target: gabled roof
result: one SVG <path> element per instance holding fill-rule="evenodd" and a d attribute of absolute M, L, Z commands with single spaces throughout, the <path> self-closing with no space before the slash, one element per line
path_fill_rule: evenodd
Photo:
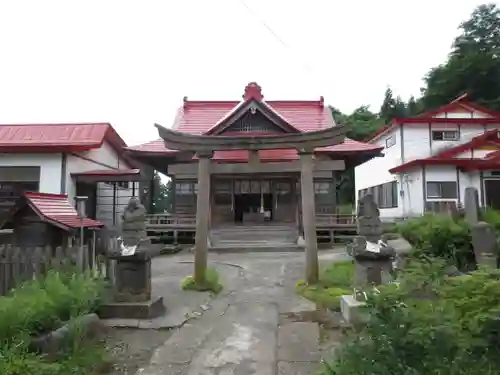
<path fill-rule="evenodd" d="M 264 101 L 260 87 L 255 83 L 250 83 L 246 88 L 242 102 L 232 101 L 190 101 L 184 98 L 184 104 L 178 111 L 172 129 L 177 131 L 195 135 L 212 134 L 224 127 L 228 118 L 234 115 L 246 105 L 254 103 L 260 105 L 263 111 L 272 111 L 275 122 L 283 121 L 291 127 L 288 131 L 308 132 L 320 130 L 336 125 L 330 109 L 324 105 L 323 97 L 316 101 Z M 346 138 L 344 143 L 328 147 L 317 149 L 318 152 L 346 153 L 367 152 L 380 152 L 384 147 L 351 140 Z M 178 151 L 166 149 L 162 138 L 143 144 L 125 148 L 132 153 L 147 155 L 175 155 Z M 236 160 L 247 161 L 248 153 L 244 150 L 219 153 L 214 154 L 214 159 L 225 160 Z M 296 151 L 278 152 L 260 152 L 261 160 L 274 160 L 279 157 L 283 160 L 289 160 L 297 157 Z M 258 135 L 250 132 L 245 135 Z"/>
<path fill-rule="evenodd" d="M 258 111 L 264 115 L 269 120 L 285 131 L 290 132 L 301 132 L 297 128 L 290 124 L 286 118 L 284 117 L 264 101 L 260 86 L 256 82 L 251 82 L 246 86 L 242 101 L 220 119 L 209 129 L 204 134 L 211 135 L 219 134 L 250 110 L 254 113 Z"/>
<path fill-rule="evenodd" d="M 445 149 L 436 155 L 426 158 L 413 160 L 395 167 L 389 170 L 390 173 L 401 173 L 418 166 L 435 165 L 452 165 L 468 169 L 487 169 L 500 168 L 500 151 L 494 151 L 481 158 L 457 158 L 458 155 L 466 151 L 474 149 L 485 145 L 489 143 L 495 143 L 500 145 L 499 133 L 498 129 L 493 129 L 457 146 Z"/>
<path fill-rule="evenodd" d="M 500 124 L 500 112 L 494 111 L 474 103 L 468 100 L 467 93 L 458 97 L 446 105 L 440 107 L 415 117 L 405 118 L 394 118 L 391 123 L 383 127 L 370 137 L 367 141 L 370 142 L 389 131 L 397 127 L 409 124 L 428 126 L 429 123 L 440 124 L 459 123 L 463 125 L 472 125 L 483 126 L 486 124 Z M 471 113 L 478 112 L 486 115 L 486 117 L 478 118 L 457 118 L 435 117 L 442 113 L 457 112 L 455 111 L 467 112 Z"/>
<path fill-rule="evenodd" d="M 105 140 L 109 142 L 116 150 L 120 151 L 127 145 L 124 141 L 109 123 L 58 123 L 56 124 L 0 124 L 0 152 L 4 153 L 25 152 L 61 152 L 84 151 L 101 147 Z"/>
<path fill-rule="evenodd" d="M 428 111 L 416 117 L 424 118 L 433 117 L 441 113 L 452 112 L 459 110 L 465 111 L 471 113 L 475 112 L 479 112 L 487 115 L 491 117 L 500 117 L 500 112 L 495 111 L 474 103 L 468 99 L 468 94 L 466 93 L 459 96 L 453 100 L 449 103 L 436 109 Z"/>
<path fill-rule="evenodd" d="M 25 192 L 24 195 L 26 202 L 29 206 L 41 219 L 50 223 L 64 230 L 70 230 L 80 228 L 82 223 L 78 217 L 77 211 L 69 202 L 67 195 L 41 193 L 29 192 Z M 98 221 L 87 218 L 83 220 L 83 226 L 89 228 L 98 228 L 103 226 L 104 224 Z"/>

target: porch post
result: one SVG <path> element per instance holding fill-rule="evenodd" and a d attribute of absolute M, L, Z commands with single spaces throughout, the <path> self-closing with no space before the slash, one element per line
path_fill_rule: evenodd
<path fill-rule="evenodd" d="M 300 150 L 301 176 L 301 190 L 302 212 L 302 217 L 306 247 L 305 249 L 306 261 L 306 281 L 311 284 L 316 283 L 319 277 L 318 254 L 317 249 L 316 222 L 314 194 L 313 171 L 313 151 L 305 150 Z"/>
<path fill-rule="evenodd" d="M 197 155 L 199 159 L 198 164 L 198 188 L 197 199 L 195 246 L 195 259 L 194 263 L 195 267 L 194 274 L 195 282 L 201 285 L 205 283 L 206 270 L 207 266 L 208 243 L 209 227 L 210 201 L 210 160 L 212 156 L 212 153 L 198 153 Z"/>

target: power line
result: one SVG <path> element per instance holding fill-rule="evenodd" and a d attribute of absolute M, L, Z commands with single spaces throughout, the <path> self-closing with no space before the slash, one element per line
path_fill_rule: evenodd
<path fill-rule="evenodd" d="M 292 49 L 290 45 L 269 25 L 269 23 L 250 7 L 246 1 L 247 0 L 239 0 L 243 6 L 252 16 L 256 18 L 261 25 L 286 49 L 290 52 Z M 314 75 L 317 84 L 319 84 L 323 90 L 322 84 L 324 82 L 316 76 L 314 72 L 315 70 L 308 62 L 301 59 L 302 63 L 302 68 L 310 74 Z"/>

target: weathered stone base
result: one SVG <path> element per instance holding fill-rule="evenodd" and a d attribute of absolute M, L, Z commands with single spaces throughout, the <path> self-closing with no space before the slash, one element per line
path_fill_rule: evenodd
<path fill-rule="evenodd" d="M 150 319 L 155 318 L 161 315 L 165 312 L 165 307 L 163 303 L 163 297 L 152 297 L 151 300 L 143 302 L 112 302 L 102 305 L 99 311 L 100 318 L 105 319 L 113 318 L 132 319 Z"/>
<path fill-rule="evenodd" d="M 361 301 L 356 300 L 353 295 L 343 295 L 340 300 L 340 305 L 342 318 L 348 323 L 354 325 L 361 323 L 365 320 L 365 314 L 362 310 L 366 303 Z"/>

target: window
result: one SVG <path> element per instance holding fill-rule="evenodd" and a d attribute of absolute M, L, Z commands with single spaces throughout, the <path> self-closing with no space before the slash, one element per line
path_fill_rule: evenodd
<path fill-rule="evenodd" d="M 176 185 L 176 195 L 192 195 L 197 193 L 197 183 L 189 182 L 177 182 Z"/>
<path fill-rule="evenodd" d="M 12 206 L 15 205 L 17 200 L 23 193 L 25 191 L 37 192 L 39 189 L 39 181 L 31 181 L 0 181 L 0 219 L 4 218 L 4 217 L 9 215 L 9 212 Z M 4 229 L 12 229 L 12 223 L 9 221 L 4 224 Z"/>
<path fill-rule="evenodd" d="M 386 183 L 359 190 L 358 193 L 358 197 L 360 198 L 368 194 L 372 194 L 375 202 L 380 209 L 389 208 L 394 208 L 398 207 L 398 185 L 397 181 L 392 181 L 387 183 Z"/>
<path fill-rule="evenodd" d="M 459 132 L 454 130 L 452 131 L 432 131 L 432 140 L 435 141 L 455 141 L 459 140 Z"/>
<path fill-rule="evenodd" d="M 127 181 L 119 181 L 115 182 L 105 182 L 105 184 L 111 185 L 116 184 L 116 187 L 125 189 L 129 189 L 129 182 Z"/>
<path fill-rule="evenodd" d="M 330 189 L 331 183 L 329 182 L 315 182 L 314 184 L 314 188 L 315 194 L 328 194 L 330 193 Z"/>
<path fill-rule="evenodd" d="M 395 145 L 396 143 L 396 139 L 394 135 L 389 137 L 386 140 L 386 148 L 389 148 Z"/>
<path fill-rule="evenodd" d="M 457 183 L 453 181 L 451 182 L 427 182 L 427 199 L 457 199 Z"/>

